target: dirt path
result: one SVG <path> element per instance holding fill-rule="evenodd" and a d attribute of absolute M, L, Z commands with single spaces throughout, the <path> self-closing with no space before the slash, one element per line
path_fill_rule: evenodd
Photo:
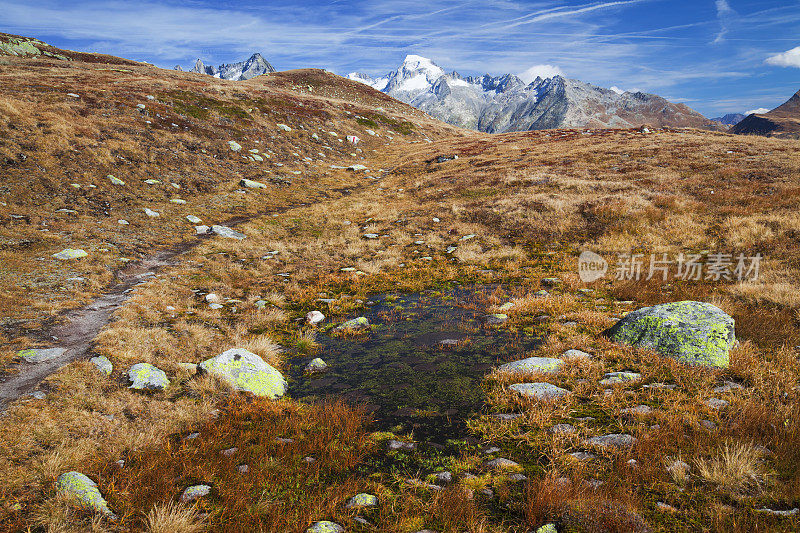
<path fill-rule="evenodd" d="M 71 361 L 87 356 L 97 335 L 104 326 L 109 323 L 111 315 L 128 299 L 132 288 L 147 281 L 161 269 L 175 263 L 175 258 L 202 241 L 198 240 L 183 243 L 134 263 L 117 273 L 117 282 L 104 294 L 86 306 L 66 312 L 62 315 L 58 325 L 42 332 L 41 340 L 56 347 L 66 348 L 66 352 L 55 358 L 35 364 L 19 363 L 17 373 L 6 377 L 0 383 L 0 410 L 4 410 L 8 403 L 33 392 L 44 379 Z"/>

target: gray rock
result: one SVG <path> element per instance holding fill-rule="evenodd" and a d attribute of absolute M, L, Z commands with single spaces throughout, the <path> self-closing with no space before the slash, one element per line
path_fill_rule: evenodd
<path fill-rule="evenodd" d="M 607 386 L 621 384 L 636 381 L 641 379 L 641 374 L 633 372 L 623 371 L 614 372 L 606 373 L 603 378 L 599 383 L 600 385 Z"/>
<path fill-rule="evenodd" d="M 502 372 L 519 373 L 556 373 L 563 364 L 562 360 L 554 358 L 542 357 L 531 357 L 526 359 L 510 362 L 502 365 L 497 369 Z"/>
<path fill-rule="evenodd" d="M 508 315 L 501 313 L 496 313 L 492 314 L 488 314 L 483 317 L 483 321 L 488 325 L 500 325 L 504 323 L 508 320 Z"/>
<path fill-rule="evenodd" d="M 231 140 L 232 141 L 228 141 L 228 143 L 229 147 L 232 151 L 237 152 L 241 150 L 241 145 L 235 141 Z"/>
<path fill-rule="evenodd" d="M 497 413 L 490 415 L 494 418 L 505 422 L 514 420 L 523 416 L 522 414 L 518 413 Z"/>
<path fill-rule="evenodd" d="M 389 451 L 412 451 L 416 449 L 416 443 L 396 440 L 388 440 L 387 446 Z"/>
<path fill-rule="evenodd" d="M 585 359 L 589 359 L 593 358 L 593 355 L 581 350 L 575 349 L 570 349 L 566 351 L 560 356 L 564 359 L 576 358 Z"/>
<path fill-rule="evenodd" d="M 568 435 L 573 434 L 577 431 L 575 427 L 570 424 L 563 423 L 557 424 L 548 429 L 550 432 L 557 435 Z"/>
<path fill-rule="evenodd" d="M 306 322 L 311 325 L 315 325 L 320 323 L 325 320 L 325 315 L 319 311 L 315 310 L 306 314 Z"/>
<path fill-rule="evenodd" d="M 240 240 L 244 239 L 246 236 L 242 233 L 234 230 L 226 226 L 218 225 L 212 225 L 211 230 L 214 233 L 222 237 Z"/>
<path fill-rule="evenodd" d="M 257 396 L 263 396 L 273 399 L 281 398 L 285 393 L 288 385 L 282 374 L 276 369 L 261 359 L 258 355 L 241 348 L 234 348 L 203 362 L 199 365 L 201 370 L 218 376 L 229 382 L 235 390 L 249 392 Z"/>
<path fill-rule="evenodd" d="M 351 498 L 348 502 L 346 506 L 348 508 L 357 508 L 355 509 L 374 507 L 378 505 L 378 500 L 376 496 L 371 494 L 363 493 L 359 493 Z"/>
<path fill-rule="evenodd" d="M 88 256 L 88 254 L 85 250 L 68 248 L 52 255 L 53 258 L 60 260 L 67 260 L 78 259 L 83 258 Z"/>
<path fill-rule="evenodd" d="M 132 383 L 129 388 L 137 390 L 164 390 L 169 386 L 170 382 L 164 371 L 148 363 L 137 363 L 130 368 L 128 372 L 129 378 Z"/>
<path fill-rule="evenodd" d="M 609 434 L 605 435 L 588 438 L 582 443 L 586 446 L 591 446 L 603 449 L 619 449 L 633 446 L 637 442 L 636 438 L 628 434 Z"/>
<path fill-rule="evenodd" d="M 511 460 L 504 458 L 498 458 L 487 462 L 486 467 L 491 470 L 519 470 L 523 467 L 517 463 Z"/>
<path fill-rule="evenodd" d="M 595 459 L 596 457 L 595 455 L 587 452 L 579 451 L 575 451 L 577 452 L 572 452 L 568 454 L 570 456 L 579 461 L 587 461 Z"/>
<path fill-rule="evenodd" d="M 509 386 L 509 389 L 526 397 L 536 400 L 549 400 L 561 398 L 570 392 L 567 390 L 548 383 L 517 383 Z"/>
<path fill-rule="evenodd" d="M 305 366 L 304 371 L 307 374 L 321 373 L 327 371 L 329 368 L 327 364 L 322 359 L 317 357 L 313 359 Z"/>
<path fill-rule="evenodd" d="M 99 371 L 106 375 L 110 375 L 113 370 L 113 365 L 107 357 L 102 356 L 91 357 L 90 362 L 96 366 Z"/>
<path fill-rule="evenodd" d="M 354 331 L 354 332 L 366 330 L 370 327 L 370 323 L 366 317 L 359 317 L 347 321 L 343 323 L 335 328 L 338 331 Z"/>
<path fill-rule="evenodd" d="M 205 225 L 197 225 L 199 226 L 195 226 L 196 235 L 207 235 L 211 228 L 209 226 Z"/>
<path fill-rule="evenodd" d="M 85 507 L 101 513 L 112 518 L 117 518 L 109 509 L 106 501 L 102 496 L 97 487 L 96 483 L 85 475 L 76 471 L 72 471 L 61 474 L 57 479 L 56 484 L 57 492 L 69 495 L 77 500 Z"/>
<path fill-rule="evenodd" d="M 65 348 L 47 348 L 43 349 L 27 349 L 17 352 L 17 356 L 28 363 L 39 363 L 51 360 L 61 356 L 67 351 Z"/>
<path fill-rule="evenodd" d="M 181 502 L 186 503 L 190 503 L 195 501 L 202 497 L 206 496 L 210 494 L 211 488 L 209 485 L 201 484 L 187 487 L 184 491 L 181 496 Z"/>
<path fill-rule="evenodd" d="M 447 484 L 452 482 L 453 478 L 452 473 L 448 471 L 441 471 L 443 472 L 438 472 L 434 474 L 435 481 L 439 484 Z"/>
<path fill-rule="evenodd" d="M 727 367 L 729 363 L 729 351 L 736 341 L 734 320 L 719 308 L 707 303 L 692 301 L 682 301 L 638 309 L 628 314 L 604 333 L 613 340 L 644 348 L 650 348 L 665 356 L 675 358 L 685 363 L 707 366 Z"/>
<path fill-rule="evenodd" d="M 651 414 L 653 411 L 653 409 L 646 405 L 637 405 L 637 406 L 621 410 L 621 414 L 636 416 L 645 416 Z"/>
<path fill-rule="evenodd" d="M 713 409 L 721 409 L 728 406 L 730 403 L 725 400 L 714 398 L 710 398 L 704 402 L 707 406 Z"/>
<path fill-rule="evenodd" d="M 198 217 L 194 215 L 187 215 L 186 218 L 190 223 L 195 224 L 199 224 L 202 220 Z"/>
<path fill-rule="evenodd" d="M 735 390 L 739 390 L 744 389 L 742 385 L 738 383 L 730 381 L 725 381 L 723 384 L 712 389 L 712 392 L 717 393 L 725 393 L 730 392 Z"/>
<path fill-rule="evenodd" d="M 310 526 L 306 531 L 306 533 L 342 533 L 346 530 L 342 526 L 336 523 L 328 521 L 318 521 Z"/>

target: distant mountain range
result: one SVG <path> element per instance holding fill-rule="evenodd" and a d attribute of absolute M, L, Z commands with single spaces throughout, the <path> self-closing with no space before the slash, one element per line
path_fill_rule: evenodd
<path fill-rule="evenodd" d="M 263 74 L 275 72 L 277 71 L 260 53 L 254 53 L 248 60 L 236 63 L 228 64 L 222 64 L 217 67 L 210 66 L 206 66 L 201 59 L 197 59 L 194 66 L 188 71 L 192 72 L 206 74 L 222 79 L 239 81 L 243 80 L 247 80 Z M 182 66 L 178 65 L 173 69 L 183 71 Z"/>
<path fill-rule="evenodd" d="M 747 115 L 740 113 L 728 113 L 721 117 L 713 118 L 711 120 L 727 125 L 732 126 L 742 121 Z"/>
<path fill-rule="evenodd" d="M 751 114 L 730 129 L 732 133 L 741 134 L 749 134 L 779 136 L 800 134 L 800 90 L 784 103 L 767 113 L 759 114 Z"/>
<path fill-rule="evenodd" d="M 558 128 L 627 128 L 645 125 L 664 127 L 692 127 L 712 129 L 726 129 L 683 104 L 672 103 L 656 95 L 639 92 L 625 92 L 603 88 L 577 80 L 557 76 L 543 79 L 539 77 L 527 84 L 515 75 L 464 77 L 455 72 L 447 73 L 430 59 L 410 54 L 396 70 L 377 78 L 356 72 L 348 74 L 349 79 L 363 83 L 422 110 L 439 119 L 457 126 L 493 133 Z"/>

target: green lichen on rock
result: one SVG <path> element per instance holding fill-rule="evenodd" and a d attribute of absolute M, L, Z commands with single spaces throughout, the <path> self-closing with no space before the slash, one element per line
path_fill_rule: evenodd
<path fill-rule="evenodd" d="M 642 308 L 628 314 L 605 332 L 614 341 L 645 348 L 650 348 L 665 356 L 674 358 L 688 364 L 718 367 L 727 367 L 729 363 L 729 351 L 735 342 L 735 327 L 734 320 L 720 309 L 708 303 L 692 301 L 681 301 Z"/>
<path fill-rule="evenodd" d="M 372 507 L 377 506 L 378 500 L 376 496 L 371 494 L 363 493 L 359 493 L 354 496 L 348 501 L 347 508 L 359 508 Z"/>
<path fill-rule="evenodd" d="M 107 357 L 102 356 L 91 357 L 90 361 L 100 372 L 106 375 L 111 375 L 113 369 L 113 365 Z"/>
<path fill-rule="evenodd" d="M 285 393 L 287 388 L 287 383 L 283 375 L 276 369 L 264 361 L 257 355 L 244 349 L 236 348 L 227 351 L 215 357 L 202 362 L 199 366 L 201 370 L 218 376 L 229 382 L 236 390 L 249 392 L 257 396 L 263 396 L 273 399 L 281 398 Z"/>
<path fill-rule="evenodd" d="M 369 320 L 365 317 L 361 317 L 355 318 L 347 321 L 336 327 L 335 330 L 341 332 L 349 331 L 351 332 L 367 330 L 370 326 Z"/>
<path fill-rule="evenodd" d="M 76 471 L 72 471 L 60 475 L 57 479 L 56 484 L 57 491 L 74 497 L 83 506 L 112 517 L 115 517 L 108 507 L 106 501 L 102 496 L 97 487 L 97 484 L 85 475 Z"/>
<path fill-rule="evenodd" d="M 129 378 L 132 383 L 129 388 L 139 390 L 162 390 L 169 386 L 170 382 L 164 371 L 148 363 L 139 363 L 132 366 L 128 372 Z"/>
<path fill-rule="evenodd" d="M 46 349 L 27 349 L 19 351 L 16 355 L 28 363 L 39 363 L 53 359 L 62 355 L 66 352 L 66 348 L 50 348 Z"/>
<path fill-rule="evenodd" d="M 65 260 L 78 259 L 83 258 L 88 256 L 88 254 L 85 250 L 79 249 L 74 249 L 68 248 L 52 255 L 53 258 L 60 260 Z"/>
<path fill-rule="evenodd" d="M 340 525 L 333 522 L 327 521 L 320 521 L 311 525 L 306 531 L 306 533 L 340 533 L 344 531 L 344 528 Z"/>
<path fill-rule="evenodd" d="M 498 370 L 502 372 L 515 373 L 533 373 L 537 372 L 546 373 L 554 373 L 558 371 L 563 364 L 563 361 L 559 359 L 546 357 L 532 357 L 507 363 L 500 366 Z"/>

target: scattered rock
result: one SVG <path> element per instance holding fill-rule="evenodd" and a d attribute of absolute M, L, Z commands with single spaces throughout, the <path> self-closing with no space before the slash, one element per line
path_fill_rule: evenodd
<path fill-rule="evenodd" d="M 239 152 L 242 148 L 240 144 L 235 141 L 231 140 L 232 141 L 228 141 L 229 148 L 233 151 L 235 152 Z"/>
<path fill-rule="evenodd" d="M 593 358 L 593 355 L 581 350 L 575 349 L 570 349 L 566 351 L 560 356 L 564 359 L 576 358 L 589 359 Z"/>
<path fill-rule="evenodd" d="M 266 189 L 267 185 L 261 182 L 255 181 L 244 178 L 240 180 L 239 185 L 247 188 L 260 189 Z"/>
<path fill-rule="evenodd" d="M 441 471 L 443 472 L 438 472 L 434 474 L 434 478 L 438 484 L 447 484 L 452 482 L 453 478 L 452 473 L 448 471 Z"/>
<path fill-rule="evenodd" d="M 69 495 L 76 499 L 85 507 L 101 513 L 115 519 L 116 517 L 109 509 L 106 501 L 102 496 L 97 487 L 97 484 L 85 475 L 76 471 L 71 471 L 60 475 L 57 479 L 56 484 L 56 491 Z"/>
<path fill-rule="evenodd" d="M 490 415 L 496 419 L 503 421 L 510 421 L 514 420 L 523 416 L 522 414 L 518 413 L 499 413 L 495 414 Z"/>
<path fill-rule="evenodd" d="M 157 212 L 148 208 L 144 208 L 145 215 L 151 218 L 155 218 L 160 217 L 160 213 Z"/>
<path fill-rule="evenodd" d="M 635 381 L 641 379 L 641 374 L 627 371 L 620 371 L 616 372 L 612 372 L 604 374 L 604 378 L 598 383 L 604 386 L 615 385 Z"/>
<path fill-rule="evenodd" d="M 236 447 L 233 447 L 220 451 L 220 455 L 227 457 L 230 457 L 234 455 L 238 452 L 238 448 Z"/>
<path fill-rule="evenodd" d="M 367 318 L 362 316 L 347 321 L 343 323 L 335 328 L 338 331 L 347 331 L 356 332 L 365 330 L 369 328 L 370 324 Z"/>
<path fill-rule="evenodd" d="M 623 409 L 621 412 L 622 414 L 636 416 L 645 416 L 651 414 L 653 411 L 653 409 L 646 405 L 636 405 L 638 406 Z"/>
<path fill-rule="evenodd" d="M 33 364 L 51 360 L 61 356 L 67 351 L 65 348 L 47 348 L 45 349 L 27 349 L 17 352 L 17 356 L 28 363 L 33 363 Z"/>
<path fill-rule="evenodd" d="M 504 458 L 496 458 L 486 463 L 486 467 L 491 470 L 499 471 L 516 470 L 520 470 L 523 468 L 519 464 L 514 461 Z"/>
<path fill-rule="evenodd" d="M 538 528 L 535 533 L 558 533 L 555 524 L 551 523 L 548 523 Z"/>
<path fill-rule="evenodd" d="M 212 225 L 211 230 L 214 233 L 222 237 L 234 239 L 241 240 L 245 239 L 245 234 L 236 231 L 226 226 L 218 225 Z"/>
<path fill-rule="evenodd" d="M 117 221 L 119 225 L 129 225 L 129 222 L 127 220 L 123 219 L 120 219 Z"/>
<path fill-rule="evenodd" d="M 410 442 L 401 441 L 392 439 L 388 441 L 387 446 L 388 450 L 393 451 L 412 451 L 416 449 L 416 443 Z"/>
<path fill-rule="evenodd" d="M 363 238 L 371 240 L 374 240 L 379 238 L 379 235 L 374 233 L 367 233 L 363 235 Z"/>
<path fill-rule="evenodd" d="M 517 383 L 509 386 L 509 389 L 526 397 L 536 400 L 551 400 L 560 398 L 568 394 L 568 390 L 556 386 L 549 383 Z"/>
<path fill-rule="evenodd" d="M 496 313 L 492 314 L 488 314 L 483 317 L 483 321 L 488 325 L 499 325 L 505 323 L 508 319 L 508 315 L 501 313 Z"/>
<path fill-rule="evenodd" d="M 714 398 L 710 398 L 704 402 L 709 408 L 716 409 L 720 409 L 728 406 L 730 403 L 725 400 Z"/>
<path fill-rule="evenodd" d="M 211 487 L 205 484 L 196 485 L 187 487 L 182 494 L 180 498 L 181 502 L 185 503 L 189 503 L 194 502 L 200 498 L 209 495 L 211 491 Z"/>
<path fill-rule="evenodd" d="M 734 320 L 719 308 L 707 303 L 692 301 L 682 301 L 642 308 L 628 314 L 605 332 L 612 340 L 640 347 L 653 349 L 663 355 L 675 358 L 685 363 L 707 366 L 727 367 L 729 363 L 729 351 L 736 341 Z"/>
<path fill-rule="evenodd" d="M 199 223 L 203 221 L 200 218 L 194 215 L 187 215 L 186 218 L 190 223 L 195 224 L 201 224 Z"/>
<path fill-rule="evenodd" d="M 583 441 L 584 446 L 592 446 L 603 449 L 618 449 L 630 447 L 636 443 L 637 439 L 629 434 L 608 434 L 606 435 L 592 437 Z"/>
<path fill-rule="evenodd" d="M 78 259 L 83 258 L 88 256 L 88 254 L 85 250 L 79 249 L 75 249 L 67 248 L 57 253 L 52 255 L 53 258 L 60 260 L 67 260 Z"/>
<path fill-rule="evenodd" d="M 95 365 L 100 372 L 106 375 L 110 375 L 113 370 L 113 365 L 107 357 L 102 356 L 91 357 L 90 362 Z"/>
<path fill-rule="evenodd" d="M 586 452 L 580 451 L 575 451 L 577 452 L 572 452 L 568 454 L 570 456 L 579 461 L 587 461 L 595 459 L 596 457 L 594 454 Z"/>
<path fill-rule="evenodd" d="M 237 466 L 237 471 L 241 474 L 245 474 L 249 472 L 249 465 L 245 464 L 242 464 Z"/>
<path fill-rule="evenodd" d="M 107 177 L 113 185 L 125 186 L 125 183 L 123 180 L 119 179 L 112 175 L 108 175 Z"/>
<path fill-rule="evenodd" d="M 315 325 L 320 323 L 325 320 L 325 316 L 321 311 L 314 310 L 306 314 L 306 322 L 311 325 Z"/>
<path fill-rule="evenodd" d="M 770 514 L 783 517 L 793 516 L 799 513 L 800 509 L 796 508 L 789 510 L 774 510 L 767 508 L 759 508 L 761 509 L 756 509 L 756 511 Z"/>
<path fill-rule="evenodd" d="M 726 393 L 735 390 L 739 390 L 744 389 L 742 385 L 738 383 L 730 381 L 725 381 L 723 384 L 712 389 L 712 392 L 717 393 Z"/>
<path fill-rule="evenodd" d="M 128 372 L 129 378 L 132 383 L 129 388 L 137 390 L 164 390 L 169 386 L 170 382 L 164 371 L 148 363 L 137 363 L 130 368 Z"/>
<path fill-rule="evenodd" d="M 336 523 L 328 521 L 318 521 L 310 526 L 306 531 L 306 533 L 341 533 L 345 531 L 343 527 Z"/>
<path fill-rule="evenodd" d="M 311 360 L 305 367 L 304 372 L 307 374 L 321 373 L 327 371 L 329 367 L 321 358 L 318 357 Z"/>
<path fill-rule="evenodd" d="M 207 235 L 211 228 L 209 226 L 205 225 L 197 225 L 199 226 L 195 226 L 196 235 Z"/>
<path fill-rule="evenodd" d="M 548 429 L 550 432 L 557 435 L 566 435 L 573 434 L 577 431 L 575 427 L 570 424 L 564 423 L 560 423 L 562 424 L 557 424 Z"/>
<path fill-rule="evenodd" d="M 281 398 L 285 393 L 287 388 L 287 382 L 279 371 L 261 359 L 258 355 L 241 348 L 234 348 L 199 364 L 201 370 L 218 376 L 229 382 L 236 390 L 250 392 L 257 396 L 265 396 L 271 399 Z"/>
<path fill-rule="evenodd" d="M 349 500 L 346 506 L 348 508 L 364 508 L 373 507 L 377 506 L 378 502 L 377 498 L 375 495 L 364 493 L 359 493 L 353 497 Z"/>
<path fill-rule="evenodd" d="M 290 132 L 292 131 L 292 128 L 285 124 L 277 124 L 276 126 L 281 130 L 283 131 Z"/>
<path fill-rule="evenodd" d="M 368 170 L 366 166 L 362 164 L 355 164 L 345 168 L 347 169 L 347 170 L 355 172 L 359 171 L 363 171 Z"/>
<path fill-rule="evenodd" d="M 542 357 L 531 357 L 526 359 L 510 362 L 502 365 L 497 369 L 502 372 L 519 373 L 556 373 L 563 364 L 562 360 L 554 358 Z"/>

